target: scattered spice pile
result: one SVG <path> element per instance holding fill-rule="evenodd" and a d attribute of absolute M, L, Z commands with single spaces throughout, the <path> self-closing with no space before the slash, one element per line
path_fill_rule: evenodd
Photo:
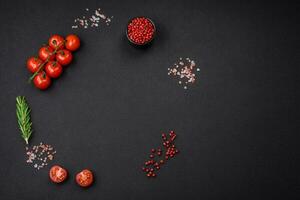
<path fill-rule="evenodd" d="M 83 15 L 83 16 L 79 18 L 79 17 L 74 20 L 74 24 L 72 27 L 72 29 L 82 28 L 86 29 L 90 27 L 98 27 L 100 23 L 101 22 L 105 23 L 108 27 L 109 26 L 113 18 L 113 16 L 109 17 L 104 14 L 101 10 L 102 9 L 98 8 L 91 13 L 93 14 L 90 14 L 89 8 L 86 8 L 85 11 L 87 12 L 87 16 Z"/>
<path fill-rule="evenodd" d="M 196 71 L 199 72 L 200 70 L 200 68 L 196 68 L 196 64 L 194 60 L 192 60 L 189 58 L 184 58 L 186 59 L 179 58 L 179 61 L 172 66 L 173 67 L 168 68 L 168 75 L 176 78 L 179 79 L 178 83 L 183 86 L 184 89 L 187 89 L 189 84 L 194 84 L 196 80 Z"/>
<path fill-rule="evenodd" d="M 39 170 L 45 166 L 47 166 L 49 161 L 53 160 L 54 156 L 55 153 L 56 155 L 56 152 L 52 146 L 47 144 L 40 143 L 39 145 L 36 145 L 31 148 L 27 147 L 26 148 L 26 155 L 28 156 L 27 163 L 31 163 L 33 166 L 35 168 Z"/>
<path fill-rule="evenodd" d="M 174 131 L 170 131 L 168 136 L 164 132 L 162 135 L 162 143 L 164 150 L 160 148 L 155 149 L 151 149 L 151 152 L 149 156 L 150 160 L 147 160 L 142 168 L 142 169 L 146 174 L 146 176 L 150 178 L 152 177 L 156 177 L 156 173 L 161 167 L 163 165 L 169 160 L 175 157 L 179 152 L 179 151 L 176 147 L 174 141 L 176 137 L 176 135 Z M 157 157 L 156 161 L 155 157 Z"/>

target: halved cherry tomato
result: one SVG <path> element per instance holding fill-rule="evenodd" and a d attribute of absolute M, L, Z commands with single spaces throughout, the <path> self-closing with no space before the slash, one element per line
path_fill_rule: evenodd
<path fill-rule="evenodd" d="M 54 61 L 49 61 L 45 66 L 45 70 L 48 76 L 52 78 L 57 78 L 61 75 L 63 70 L 61 65 L 58 62 Z"/>
<path fill-rule="evenodd" d="M 60 64 L 64 66 L 70 64 L 73 58 L 73 57 L 71 52 L 65 49 L 63 50 L 59 50 L 56 55 L 56 59 Z"/>
<path fill-rule="evenodd" d="M 66 38 L 66 44 L 65 42 L 66 49 L 71 50 L 69 51 L 74 51 L 78 49 L 80 46 L 80 41 L 79 37 L 73 34 L 69 35 Z"/>
<path fill-rule="evenodd" d="M 43 71 L 41 72 L 40 72 L 34 77 L 33 81 L 35 86 L 40 89 L 43 90 L 47 89 L 50 85 L 51 84 L 51 80 L 49 76 Z"/>
<path fill-rule="evenodd" d="M 39 68 L 42 63 L 42 60 L 36 57 L 30 57 L 27 61 L 27 68 L 30 72 L 35 73 Z"/>
<path fill-rule="evenodd" d="M 62 168 L 61 166 L 55 165 L 52 167 L 51 168 L 49 172 L 49 176 L 52 181 L 56 183 L 60 183 L 64 181 L 65 180 L 66 180 L 68 174 L 66 170 L 67 169 Z"/>
<path fill-rule="evenodd" d="M 62 36 L 55 34 L 56 35 L 52 35 L 49 39 L 48 42 L 50 47 L 54 49 L 63 49 L 64 47 L 64 38 Z"/>
<path fill-rule="evenodd" d="M 49 57 L 49 60 L 54 60 L 55 56 L 55 54 L 53 54 L 53 50 L 52 48 L 48 46 L 43 46 L 45 47 L 41 47 L 39 51 L 39 55 L 40 59 L 44 61 Z"/>
<path fill-rule="evenodd" d="M 77 184 L 81 186 L 82 187 L 86 187 L 90 186 L 93 182 L 93 174 L 90 170 L 86 169 L 83 170 L 76 175 L 76 180 Z"/>

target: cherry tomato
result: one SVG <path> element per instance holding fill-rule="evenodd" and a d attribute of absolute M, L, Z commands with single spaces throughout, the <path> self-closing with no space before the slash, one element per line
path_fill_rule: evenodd
<path fill-rule="evenodd" d="M 80 46 L 80 41 L 79 37 L 73 34 L 69 35 L 66 38 L 66 45 L 65 43 L 66 49 L 67 49 L 71 51 L 76 51 Z"/>
<path fill-rule="evenodd" d="M 59 50 L 56 55 L 56 59 L 60 64 L 64 66 L 70 64 L 73 58 L 73 57 L 71 52 L 65 49 L 63 50 Z"/>
<path fill-rule="evenodd" d="M 40 59 L 44 61 L 49 57 L 49 60 L 54 60 L 55 56 L 55 54 L 53 54 L 53 50 L 52 48 L 48 46 L 43 46 L 45 47 L 41 47 L 39 51 L 39 55 Z"/>
<path fill-rule="evenodd" d="M 52 166 L 49 172 L 49 176 L 51 180 L 55 183 L 60 183 L 64 181 L 65 180 L 66 180 L 68 174 L 66 170 L 66 169 L 63 168 L 57 165 Z"/>
<path fill-rule="evenodd" d="M 93 182 L 93 175 L 91 171 L 87 169 L 85 169 L 83 170 L 76 175 L 76 180 L 77 184 L 81 186 L 82 187 L 86 187 L 90 186 Z"/>
<path fill-rule="evenodd" d="M 56 35 L 52 35 L 49 39 L 48 42 L 49 46 L 53 49 L 63 49 L 64 47 L 64 38 L 62 36 L 55 34 Z"/>
<path fill-rule="evenodd" d="M 52 78 L 57 78 L 61 75 L 63 70 L 61 65 L 58 62 L 54 61 L 49 61 L 45 66 L 45 70 L 48 76 Z"/>
<path fill-rule="evenodd" d="M 42 63 L 42 60 L 38 58 L 34 57 L 30 57 L 27 61 L 27 68 L 30 72 L 35 73 L 39 68 Z"/>
<path fill-rule="evenodd" d="M 43 90 L 47 89 L 50 85 L 51 84 L 51 80 L 49 76 L 43 71 L 41 72 L 40 72 L 34 77 L 33 82 L 36 87 L 42 90 Z"/>

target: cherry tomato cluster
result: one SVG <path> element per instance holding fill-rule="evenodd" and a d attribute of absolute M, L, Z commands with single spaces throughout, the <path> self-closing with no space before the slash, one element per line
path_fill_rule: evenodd
<path fill-rule="evenodd" d="M 145 172 L 147 177 L 151 178 L 152 177 L 156 177 L 156 174 L 159 169 L 160 171 L 161 166 L 165 164 L 168 160 L 174 157 L 179 153 L 179 151 L 176 147 L 174 142 L 177 135 L 174 131 L 170 131 L 169 133 L 169 137 L 167 139 L 167 135 L 163 132 L 162 137 L 163 142 L 162 143 L 165 150 L 163 154 L 163 149 L 159 148 L 155 149 L 151 149 L 150 155 L 149 156 L 150 160 L 147 160 L 141 170 Z M 157 155 L 158 159 L 156 161 L 154 160 Z"/>
<path fill-rule="evenodd" d="M 62 167 L 58 165 L 54 165 L 50 170 L 49 172 L 49 176 L 52 182 L 53 181 L 55 183 L 60 183 L 64 182 L 67 178 L 68 177 L 68 173 L 67 170 Z M 82 187 L 88 187 L 93 183 L 94 177 L 93 179 L 93 174 L 90 170 L 86 169 L 85 169 L 76 174 L 76 175 L 75 179 L 77 184 Z"/>
<path fill-rule="evenodd" d="M 80 46 L 80 40 L 78 36 L 71 34 L 64 38 L 62 36 L 55 34 L 50 37 L 48 41 L 48 45 L 40 48 L 38 53 L 38 57 L 30 57 L 27 61 L 27 69 L 33 74 L 30 79 L 30 82 L 32 79 L 34 84 L 38 89 L 44 90 L 48 88 L 51 84 L 51 78 L 57 78 L 62 75 L 63 70 L 63 66 L 67 66 L 72 62 L 73 58 L 72 52 L 77 50 Z"/>
<path fill-rule="evenodd" d="M 132 19 L 132 21 L 128 24 L 127 29 L 127 33 L 129 40 L 136 44 L 141 45 L 145 44 L 149 42 L 153 39 L 155 31 L 155 29 L 154 25 L 150 19 L 143 17 L 139 17 Z"/>

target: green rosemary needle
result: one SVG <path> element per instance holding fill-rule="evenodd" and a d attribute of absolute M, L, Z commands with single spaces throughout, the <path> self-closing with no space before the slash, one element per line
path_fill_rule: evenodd
<path fill-rule="evenodd" d="M 30 117 L 30 113 L 31 111 L 28 105 L 24 96 L 19 96 L 17 97 L 16 98 L 16 113 L 19 126 L 21 133 L 22 138 L 25 140 L 26 144 L 28 144 L 29 139 L 32 133 L 32 123 Z"/>

